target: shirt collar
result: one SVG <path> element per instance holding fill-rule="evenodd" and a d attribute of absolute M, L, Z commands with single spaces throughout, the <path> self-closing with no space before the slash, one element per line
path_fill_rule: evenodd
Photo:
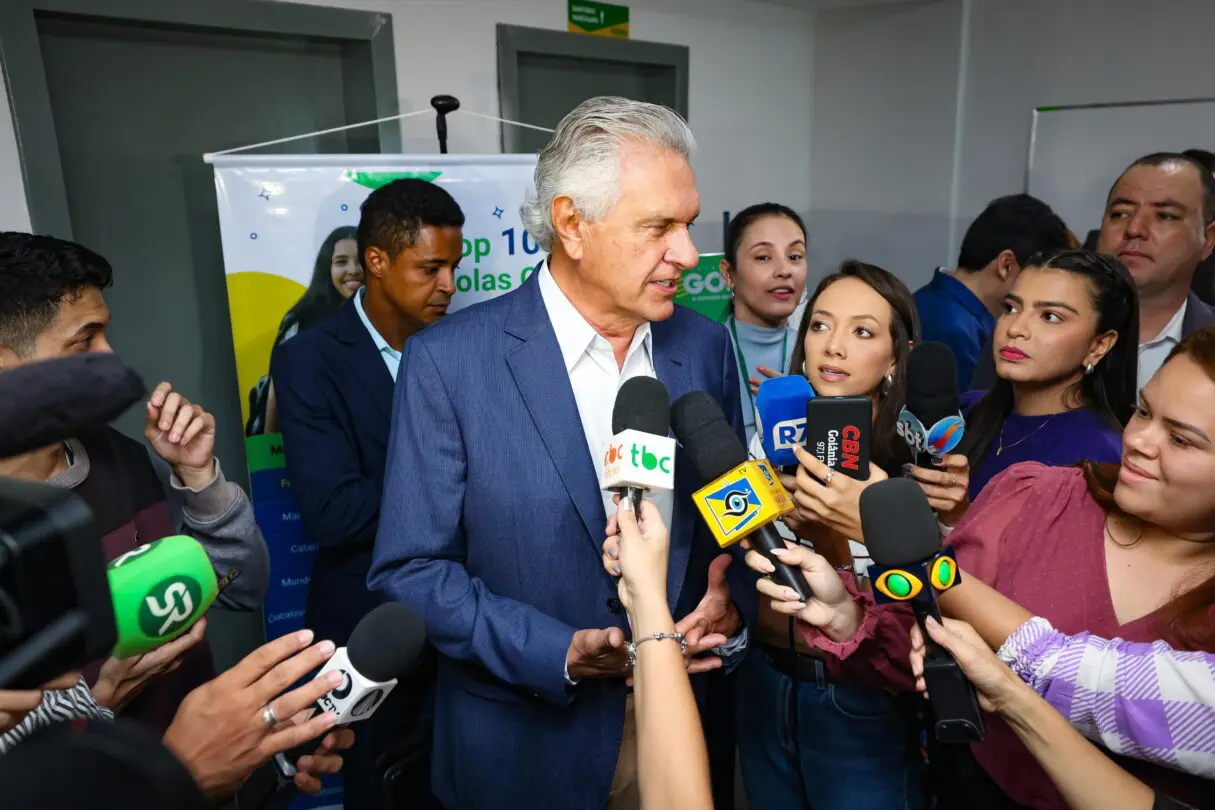
<path fill-rule="evenodd" d="M 554 280 L 546 260 L 537 274 L 541 297 L 553 326 L 567 372 L 571 372 L 580 359 L 592 348 L 597 340 L 605 341 L 576 309 Z M 652 339 L 650 325 L 647 321 L 637 328 L 626 356 L 630 356 L 640 348 L 644 349 L 652 360 Z"/>
<path fill-rule="evenodd" d="M 395 358 L 399 358 L 401 353 L 396 350 L 383 338 L 367 316 L 363 306 L 363 298 L 366 291 L 366 287 L 362 287 L 356 292 L 354 303 L 357 313 L 378 351 L 382 354 L 388 354 Z"/>
<path fill-rule="evenodd" d="M 1157 336 L 1141 345 L 1145 347 L 1155 346 L 1167 342 L 1171 344 L 1179 343 L 1183 337 L 1182 332 L 1184 319 L 1188 306 L 1188 297 L 1174 315 Z"/>

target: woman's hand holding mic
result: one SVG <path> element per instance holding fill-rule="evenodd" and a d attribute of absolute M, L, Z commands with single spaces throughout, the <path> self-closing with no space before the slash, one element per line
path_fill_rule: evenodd
<path fill-rule="evenodd" d="M 806 548 L 786 542 L 786 548 L 772 550 L 784 563 L 800 568 L 813 593 L 809 602 L 802 602 L 796 592 L 778 584 L 766 576 L 757 581 L 759 592 L 772 599 L 771 607 L 775 613 L 793 616 L 817 628 L 832 641 L 845 642 L 855 636 L 864 618 L 863 611 L 845 587 L 838 573 L 825 558 Z M 750 549 L 745 558 L 747 565 L 757 572 L 767 575 L 775 572 L 775 566 L 744 539 L 744 547 Z"/>
<path fill-rule="evenodd" d="M 666 583 L 669 551 L 669 534 L 656 507 L 648 501 L 642 500 L 640 516 L 634 512 L 630 499 L 617 497 L 618 514 L 609 522 L 608 535 L 603 547 L 603 565 L 607 571 L 618 578 L 618 595 L 629 616 L 635 635 L 643 632 L 637 625 L 637 618 L 651 609 L 659 608 L 670 617 L 667 605 Z"/>

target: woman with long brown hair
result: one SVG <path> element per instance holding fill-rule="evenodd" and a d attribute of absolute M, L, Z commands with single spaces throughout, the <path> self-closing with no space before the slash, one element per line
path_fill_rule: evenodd
<path fill-rule="evenodd" d="M 875 686 L 868 673 L 836 668 L 830 643 L 816 649 L 802 641 L 789 618 L 763 606 L 752 629 L 750 651 L 737 676 L 736 721 L 740 766 L 751 806 L 789 810 L 810 806 L 818 810 L 917 810 L 923 806 L 916 718 L 910 701 Z M 799 328 L 790 370 L 805 375 L 818 396 L 866 396 L 873 402 L 872 461 L 868 482 L 830 474 L 818 460 L 804 453 L 796 476 L 781 476 L 799 508 L 785 519 L 783 529 L 816 549 L 813 558 L 825 577 L 838 582 L 834 568 L 852 570 L 854 551 L 860 553 L 859 492 L 912 459 L 894 427 L 905 398 L 906 360 L 919 333 L 913 298 L 903 282 L 884 269 L 851 260 L 822 280 L 809 300 Z M 752 441 L 752 454 L 763 453 L 759 439 Z M 909 694 L 913 684 L 908 674 L 901 685 Z"/>

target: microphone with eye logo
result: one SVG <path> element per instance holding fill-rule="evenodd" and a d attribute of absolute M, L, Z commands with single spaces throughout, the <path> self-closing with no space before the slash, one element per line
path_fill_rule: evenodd
<path fill-rule="evenodd" d="M 777 479 L 768 460 L 749 460 L 741 439 L 730 426 L 716 401 L 705 392 L 693 392 L 680 397 L 673 405 L 671 411 L 672 427 L 699 479 L 708 483 L 693 494 L 693 499 L 704 520 L 720 547 L 725 548 L 747 537 L 754 548 L 774 564 L 775 568 L 772 578 L 781 585 L 792 588 L 804 602 L 813 595 L 801 570 L 790 566 L 771 553 L 773 549 L 786 547 L 772 523 L 795 508 L 791 497 Z"/>

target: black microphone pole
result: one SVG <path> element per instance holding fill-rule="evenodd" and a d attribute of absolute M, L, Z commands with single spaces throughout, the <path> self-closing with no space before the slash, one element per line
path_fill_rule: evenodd
<path fill-rule="evenodd" d="M 460 105 L 459 99 L 449 95 L 436 95 L 429 101 L 435 109 L 437 114 L 436 125 L 440 154 L 447 154 L 447 132 L 446 115 L 459 109 Z"/>

